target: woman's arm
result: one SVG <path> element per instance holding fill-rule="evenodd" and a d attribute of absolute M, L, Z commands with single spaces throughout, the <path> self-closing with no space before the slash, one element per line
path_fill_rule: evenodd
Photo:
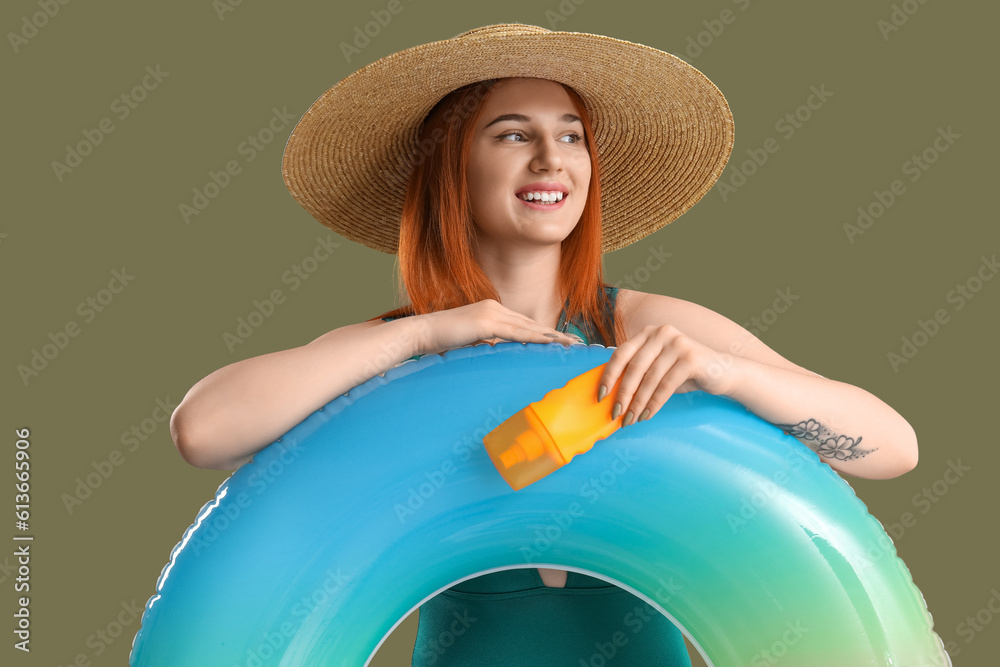
<path fill-rule="evenodd" d="M 337 328 L 303 346 L 267 354 L 233 363 L 210 374 L 191 388 L 171 415 L 170 430 L 177 449 L 188 463 L 203 468 L 234 470 L 316 410 L 341 394 L 418 353 L 418 320 L 406 318 L 390 322 L 368 321 Z"/>
<path fill-rule="evenodd" d="M 867 391 L 849 384 L 780 368 L 734 355 L 734 374 L 733 389 L 726 394 L 741 403 L 754 413 L 779 427 L 818 453 L 821 459 L 839 472 L 870 479 L 891 479 L 912 470 L 917 465 L 918 449 L 915 432 L 906 420 L 889 406 Z"/>
<path fill-rule="evenodd" d="M 618 348 L 624 352 L 602 379 L 612 384 L 634 357 L 637 366 L 624 375 L 619 392 L 623 410 L 640 416 L 648 408 L 647 419 L 661 407 L 673 392 L 700 389 L 732 397 L 760 417 L 776 425 L 818 453 L 821 459 L 840 472 L 868 479 L 887 479 L 903 474 L 917 466 L 918 450 L 915 433 L 906 420 L 885 403 L 860 387 L 824 378 L 787 360 L 736 323 L 711 310 L 683 300 L 652 294 L 623 290 L 625 298 L 621 305 L 630 339 Z M 656 361 L 655 379 L 641 382 Z"/>
<path fill-rule="evenodd" d="M 490 298 L 473 304 L 387 322 L 376 319 L 334 329 L 306 345 L 235 362 L 207 376 L 192 387 L 171 415 L 170 430 L 176 447 L 186 461 L 197 467 L 232 470 L 249 461 L 254 455 L 335 397 L 417 354 L 434 354 L 480 340 L 499 338 L 520 342 L 573 344 L 574 338 L 508 309 Z"/>

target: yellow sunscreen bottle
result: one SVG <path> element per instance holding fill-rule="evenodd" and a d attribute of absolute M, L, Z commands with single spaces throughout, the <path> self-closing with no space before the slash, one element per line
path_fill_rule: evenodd
<path fill-rule="evenodd" d="M 566 464 L 576 455 L 590 450 L 596 441 L 606 438 L 622 426 L 623 414 L 612 420 L 612 411 L 621 377 L 600 403 L 597 401 L 598 383 L 607 364 L 605 363 L 570 380 L 565 386 L 550 391 L 540 400 L 530 404 L 495 428 L 483 440 L 493 464 L 514 490 L 519 490 L 553 472 Z"/>

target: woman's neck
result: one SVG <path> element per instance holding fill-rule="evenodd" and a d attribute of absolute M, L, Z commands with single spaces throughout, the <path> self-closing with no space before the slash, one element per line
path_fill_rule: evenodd
<path fill-rule="evenodd" d="M 560 256 L 560 245 L 525 251 L 500 253 L 482 253 L 478 259 L 483 270 L 499 293 L 501 302 L 504 306 L 536 321 L 545 326 L 556 327 L 564 302 L 558 290 L 558 275 Z"/>

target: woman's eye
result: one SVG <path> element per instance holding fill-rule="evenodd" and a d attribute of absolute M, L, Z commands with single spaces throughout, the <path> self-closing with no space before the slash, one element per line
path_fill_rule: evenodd
<path fill-rule="evenodd" d="M 498 136 L 499 139 L 506 139 L 510 137 L 514 137 L 518 140 L 515 142 L 522 142 L 526 140 L 524 134 L 520 131 L 512 131 Z M 579 143 L 583 141 L 583 137 L 576 133 L 571 133 L 559 138 L 560 142 L 570 138 L 571 141 L 565 143 Z"/>

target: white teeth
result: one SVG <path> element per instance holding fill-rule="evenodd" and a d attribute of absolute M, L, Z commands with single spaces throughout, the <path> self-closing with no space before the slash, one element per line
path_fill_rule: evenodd
<path fill-rule="evenodd" d="M 558 202 L 562 200 L 564 196 L 564 193 L 557 191 L 553 191 L 549 192 L 530 192 L 522 193 L 518 196 L 525 201 L 538 201 L 552 203 Z"/>

